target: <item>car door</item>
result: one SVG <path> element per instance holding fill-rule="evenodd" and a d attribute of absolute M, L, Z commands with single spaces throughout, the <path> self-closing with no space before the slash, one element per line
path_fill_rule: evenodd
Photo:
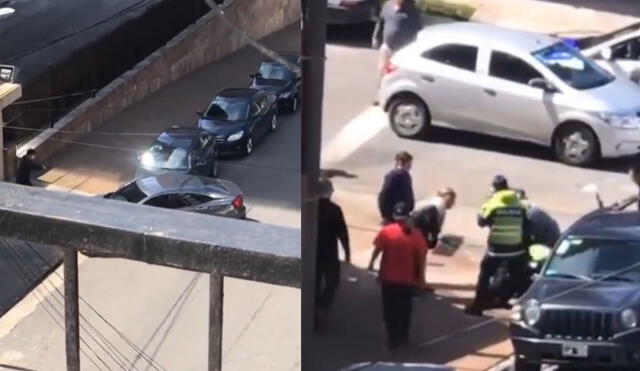
<path fill-rule="evenodd" d="M 490 50 L 488 65 L 483 69 L 482 86 L 483 97 L 480 102 L 483 108 L 479 113 L 485 122 L 488 134 L 543 143 L 547 142 L 557 122 L 557 115 L 553 102 L 555 93 L 547 92 L 540 88 L 530 86 L 529 82 L 535 78 L 544 78 L 543 74 L 529 62 L 513 54 L 497 50 Z"/>
<path fill-rule="evenodd" d="M 140 204 L 156 207 L 171 209 L 181 209 L 187 206 L 182 199 L 180 199 L 179 195 L 175 193 L 167 193 L 163 194 L 149 197 L 141 201 Z"/>
<path fill-rule="evenodd" d="M 199 161 L 197 164 L 198 169 L 197 173 L 206 176 L 210 176 L 212 170 L 217 156 L 215 142 L 214 138 L 210 134 L 206 133 L 201 133 L 199 136 L 199 146 L 197 151 L 199 159 Z"/>
<path fill-rule="evenodd" d="M 482 107 L 472 104 L 482 98 L 477 86 L 477 75 L 476 71 L 478 58 L 478 47 L 473 45 L 458 43 L 448 43 L 435 46 L 424 51 L 415 62 L 417 75 L 413 78 L 424 100 L 428 105 L 434 124 L 468 130 L 474 130 L 477 124 L 476 113 Z"/>
<path fill-rule="evenodd" d="M 209 214 L 215 214 L 223 210 L 227 207 L 224 205 L 216 204 L 213 198 L 209 197 L 210 196 L 194 193 L 183 193 L 178 196 L 183 204 L 187 205 L 181 210 Z"/>
<path fill-rule="evenodd" d="M 625 40 L 614 44 L 610 47 L 611 51 L 611 59 L 602 61 L 601 64 L 608 65 L 608 69 L 615 74 L 622 72 L 622 74 L 629 76 L 636 70 L 640 70 L 640 36 L 636 35 Z"/>
<path fill-rule="evenodd" d="M 264 94 L 261 93 L 254 98 L 252 104 L 251 110 L 252 116 L 251 121 L 252 119 L 253 131 L 256 139 L 259 139 L 265 135 L 266 131 L 264 123 L 263 110 L 263 106 Z"/>

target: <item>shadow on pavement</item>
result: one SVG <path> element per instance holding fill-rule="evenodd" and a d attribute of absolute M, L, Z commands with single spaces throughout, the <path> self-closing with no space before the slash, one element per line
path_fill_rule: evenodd
<path fill-rule="evenodd" d="M 524 157 L 552 162 L 557 162 L 553 155 L 551 148 L 546 147 L 527 142 L 500 138 L 488 135 L 455 130 L 444 128 L 435 128 L 427 141 L 429 142 L 453 145 L 494 152 L 520 157 Z M 627 173 L 634 158 L 628 157 L 614 159 L 605 159 L 587 168 L 595 170 L 623 173 Z"/>
<path fill-rule="evenodd" d="M 358 48 L 371 49 L 371 40 L 374 28 L 374 23 L 366 23 L 368 24 L 346 25 L 333 25 L 327 26 L 327 43 Z"/>
<path fill-rule="evenodd" d="M 460 310 L 452 306 L 450 302 L 426 293 L 414 299 L 411 336 L 412 347 L 393 355 L 389 353 L 386 347 L 386 335 L 382 318 L 382 311 L 379 285 L 374 275 L 369 271 L 347 264 L 342 265 L 342 279 L 326 328 L 315 335 L 309 347 L 314 350 L 309 363 L 309 371 L 339 370 L 362 362 L 406 362 L 415 363 L 446 364 L 471 354 L 475 354 L 492 345 L 502 342 L 508 338 L 507 327 L 499 322 L 491 322 L 479 328 L 468 331 L 469 327 L 488 321 L 485 317 L 479 318 L 467 316 Z"/>

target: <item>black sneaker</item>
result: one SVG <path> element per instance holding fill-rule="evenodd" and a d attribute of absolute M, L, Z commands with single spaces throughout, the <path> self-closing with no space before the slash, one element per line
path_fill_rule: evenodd
<path fill-rule="evenodd" d="M 472 305 L 465 307 L 465 312 L 467 315 L 474 316 L 481 316 L 483 315 L 483 311 L 476 307 Z"/>

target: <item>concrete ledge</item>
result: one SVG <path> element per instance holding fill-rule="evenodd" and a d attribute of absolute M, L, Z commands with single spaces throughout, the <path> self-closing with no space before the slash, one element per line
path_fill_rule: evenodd
<path fill-rule="evenodd" d="M 19 158 L 30 148 L 38 148 L 39 157 L 45 159 L 65 148 L 69 144 L 58 140 L 78 140 L 83 134 L 67 132 L 88 132 L 98 127 L 125 108 L 131 106 L 170 83 L 236 51 L 248 44 L 239 34 L 235 33 L 222 21 L 218 20 L 218 13 L 210 12 L 179 34 L 162 47 L 98 92 L 95 97 L 86 101 L 56 123 L 53 128 L 47 130 L 17 149 L 16 154 Z M 294 23 L 301 19 L 301 4 L 299 0 L 234 0 L 223 9 L 229 20 L 241 28 L 254 39 L 261 39 Z"/>

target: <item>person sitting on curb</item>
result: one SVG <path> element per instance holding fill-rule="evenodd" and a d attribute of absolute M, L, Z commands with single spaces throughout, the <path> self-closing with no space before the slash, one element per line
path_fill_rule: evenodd
<path fill-rule="evenodd" d="M 30 186 L 34 186 L 31 182 L 31 177 L 34 170 L 46 171 L 46 166 L 40 163 L 36 162 L 36 151 L 33 149 L 29 149 L 26 153 L 26 155 L 21 158 L 19 165 L 16 172 L 16 183 L 21 185 Z"/>

